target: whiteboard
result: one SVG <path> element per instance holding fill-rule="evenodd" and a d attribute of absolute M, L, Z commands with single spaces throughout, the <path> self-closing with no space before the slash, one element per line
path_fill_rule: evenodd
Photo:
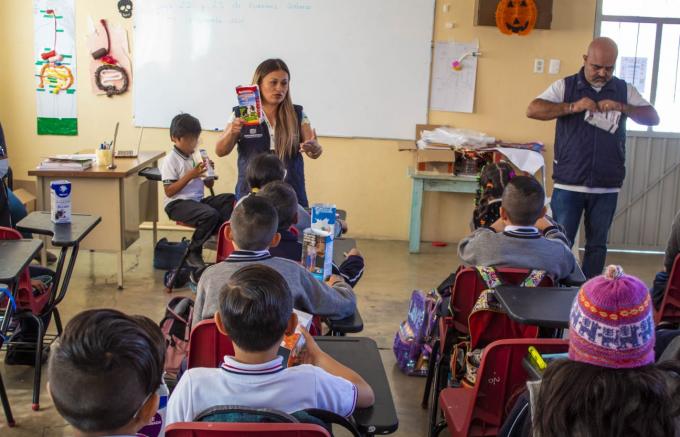
<path fill-rule="evenodd" d="M 268 58 L 283 58 L 291 71 L 290 91 L 294 103 L 302 105 L 320 136 L 414 139 L 414 125 L 427 123 L 427 113 L 435 0 L 146 0 L 135 2 L 133 91 L 135 125 L 168 128 L 173 115 L 186 111 L 199 118 L 204 129 L 213 130 L 224 129 L 236 101 L 235 86 L 249 84 L 257 64 Z"/>

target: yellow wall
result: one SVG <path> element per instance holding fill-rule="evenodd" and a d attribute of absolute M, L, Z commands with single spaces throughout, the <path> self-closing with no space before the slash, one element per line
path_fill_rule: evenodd
<path fill-rule="evenodd" d="M 540 140 L 550 147 L 545 159 L 551 160 L 554 123 L 544 123 L 528 120 L 524 114 L 528 102 L 559 76 L 532 74 L 533 58 L 558 59 L 562 62 L 560 76 L 571 74 L 580 67 L 580 56 L 593 35 L 595 0 L 554 0 L 552 30 L 537 30 L 526 37 L 504 36 L 494 27 L 473 27 L 474 0 L 436 0 L 435 41 L 479 39 L 483 55 L 479 60 L 474 114 L 431 112 L 429 123 L 476 129 L 506 140 L 517 141 Z M 29 179 L 27 173 L 43 156 L 92 148 L 112 135 L 114 121 L 120 121 L 119 145 L 130 145 L 136 140 L 137 132 L 132 123 L 132 93 L 110 99 L 92 94 L 87 76 L 89 57 L 85 44 L 86 21 L 89 14 L 94 19 L 105 18 L 128 29 L 132 41 L 132 21 L 120 18 L 114 2 L 76 0 L 78 56 L 78 103 L 79 135 L 75 137 L 36 136 L 35 87 L 33 73 L 33 31 L 32 0 L 0 0 L 0 117 L 9 147 L 12 166 L 18 179 Z M 352 236 L 360 237 L 394 239 L 408 239 L 411 185 L 405 171 L 412 161 L 409 152 L 397 152 L 397 141 L 321 138 L 325 154 L 317 161 L 307 160 L 307 187 L 311 201 L 332 201 L 348 211 Z M 425 197 L 423 240 L 457 241 L 467 233 L 472 207 L 472 197 L 468 195 L 429 193 Z M 235 180 L 235 156 L 217 160 L 217 171 L 221 177 L 216 187 L 218 191 L 232 191 Z M 169 145 L 167 129 L 145 129 L 142 150 L 166 149 Z M 203 138 L 204 145 L 210 150 L 216 139 L 215 133 L 205 132 Z M 454 29 L 446 29 L 446 21 L 455 23 Z M 449 12 L 443 12 L 443 4 L 451 5 Z"/>

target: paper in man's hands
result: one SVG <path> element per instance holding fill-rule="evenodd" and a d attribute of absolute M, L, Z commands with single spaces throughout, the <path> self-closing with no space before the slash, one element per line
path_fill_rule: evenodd
<path fill-rule="evenodd" d="M 617 111 L 599 112 L 592 112 L 588 109 L 585 114 L 585 121 L 594 126 L 613 134 L 617 131 L 621 115 L 621 112 Z"/>

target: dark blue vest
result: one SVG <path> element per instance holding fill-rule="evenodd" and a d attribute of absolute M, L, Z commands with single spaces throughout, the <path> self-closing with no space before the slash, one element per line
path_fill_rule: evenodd
<path fill-rule="evenodd" d="M 250 188 L 247 183 L 246 178 L 246 172 L 248 165 L 254 156 L 263 153 L 270 153 L 270 136 L 268 130 L 267 124 L 263 121 L 259 126 L 243 126 L 237 144 L 238 156 L 237 160 L 238 174 L 237 184 L 235 190 L 237 198 L 241 198 L 250 192 Z M 284 164 L 287 169 L 287 173 L 285 181 L 292 186 L 297 195 L 299 204 L 305 207 L 309 206 L 305 188 L 304 165 L 303 157 L 296 146 L 293 156 L 285 160 Z M 298 105 L 294 105 L 295 112 L 298 120 L 298 131 L 301 132 L 301 124 L 303 108 Z M 239 114 L 239 107 L 234 107 L 234 113 Z M 297 143 L 301 142 L 298 137 Z"/>
<path fill-rule="evenodd" d="M 556 183 L 603 188 L 621 188 L 625 175 L 626 116 L 622 114 L 617 131 L 613 135 L 584 121 L 585 112 L 558 117 L 556 127 L 553 179 Z M 583 97 L 587 97 L 596 102 L 607 99 L 627 103 L 627 86 L 625 81 L 614 77 L 597 93 L 586 79 L 582 68 L 580 72 L 565 79 L 565 88 L 564 103 L 576 102 Z"/>

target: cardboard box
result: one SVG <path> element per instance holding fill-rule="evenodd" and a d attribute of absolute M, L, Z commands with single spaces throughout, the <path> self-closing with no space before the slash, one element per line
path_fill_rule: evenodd
<path fill-rule="evenodd" d="M 411 151 L 414 155 L 413 166 L 416 172 L 421 173 L 443 174 L 454 175 L 455 154 L 453 149 L 443 150 L 435 150 L 431 149 L 423 150 L 418 149 L 415 142 L 403 142 L 399 144 L 399 151 Z M 416 127 L 416 141 L 420 139 L 423 130 L 434 130 L 440 127 L 447 127 L 441 125 L 419 124 Z M 449 146 L 441 144 L 445 147 Z"/>

